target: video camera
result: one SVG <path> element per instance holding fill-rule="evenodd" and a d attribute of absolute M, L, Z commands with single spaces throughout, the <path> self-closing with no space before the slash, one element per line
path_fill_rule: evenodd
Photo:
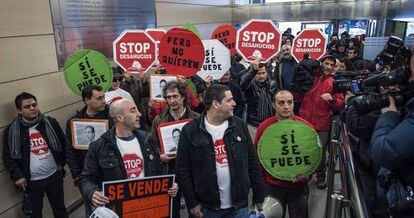
<path fill-rule="evenodd" d="M 359 94 L 362 93 L 364 88 L 359 78 L 358 79 L 359 74 L 357 72 L 351 71 L 338 71 L 334 77 L 333 77 L 335 81 L 334 80 L 332 92 L 335 93 L 345 93 L 348 91 L 350 91 L 355 94 Z"/>
<path fill-rule="evenodd" d="M 345 79 L 339 79 L 335 81 L 333 91 L 340 92 L 350 91 L 357 95 L 357 97 L 353 98 L 352 104 L 357 110 L 358 114 L 362 115 L 372 111 L 380 109 L 389 106 L 389 97 L 393 97 L 395 99 L 397 107 L 402 108 L 409 99 L 414 96 L 414 87 L 408 83 L 411 75 L 410 64 L 411 53 L 405 46 L 404 48 L 402 39 L 392 36 L 388 40 L 382 52 L 377 56 L 376 60 L 382 60 L 386 66 L 387 65 L 397 67 L 389 72 L 376 73 L 368 75 L 367 79 L 361 80 L 357 79 L 359 73 L 353 72 L 346 74 Z M 378 93 L 378 86 L 388 87 L 393 85 L 398 85 L 398 90 L 392 89 L 382 94 Z M 342 74 L 338 72 L 339 77 Z"/>

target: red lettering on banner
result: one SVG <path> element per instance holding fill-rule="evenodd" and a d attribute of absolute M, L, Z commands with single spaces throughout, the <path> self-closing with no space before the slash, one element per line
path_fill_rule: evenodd
<path fill-rule="evenodd" d="M 214 145 L 216 159 L 216 163 L 223 166 L 228 166 L 228 162 L 226 150 L 226 145 L 225 145 L 223 140 L 221 139 L 216 141 Z"/>
<path fill-rule="evenodd" d="M 139 177 L 141 173 L 143 170 L 143 160 L 136 154 L 127 154 L 123 156 L 124 164 L 125 168 L 127 172 L 127 177 L 130 178 L 134 178 Z"/>
<path fill-rule="evenodd" d="M 33 154 L 38 155 L 43 155 L 48 153 L 49 151 L 49 149 L 43 136 L 39 132 L 35 132 L 30 134 L 30 149 Z"/>

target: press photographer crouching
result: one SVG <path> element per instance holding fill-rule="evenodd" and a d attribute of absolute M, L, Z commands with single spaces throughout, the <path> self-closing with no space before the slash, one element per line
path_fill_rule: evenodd
<path fill-rule="evenodd" d="M 350 98 L 347 102 L 348 106 L 345 113 L 345 121 L 350 134 L 350 141 L 354 156 L 354 163 L 358 172 L 367 205 L 372 217 L 389 217 L 384 209 L 388 207 L 389 213 L 395 217 L 403 217 L 414 215 L 414 194 L 411 189 L 414 185 L 414 146 L 410 145 L 414 140 L 414 72 L 414 59 L 409 51 L 402 44 L 402 40 L 391 37 L 379 57 L 387 66 L 391 66 L 391 70 L 383 72 L 359 82 L 355 85 L 348 85 L 349 88 L 357 87 L 360 91 L 350 90 L 359 96 Z M 376 183 L 378 177 L 377 195 L 375 195 Z"/>

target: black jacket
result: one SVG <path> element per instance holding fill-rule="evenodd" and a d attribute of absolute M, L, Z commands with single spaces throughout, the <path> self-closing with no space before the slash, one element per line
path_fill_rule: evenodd
<path fill-rule="evenodd" d="M 90 204 L 94 192 L 101 189 L 102 182 L 107 181 L 112 181 L 116 180 L 127 179 L 127 174 L 122 156 L 116 144 L 115 127 L 105 133 L 96 141 L 92 142 L 87 153 L 82 173 L 80 176 L 79 186 L 84 199 L 86 199 Z M 146 132 L 139 130 L 134 130 L 134 134 L 138 140 L 140 145 L 144 160 L 144 169 L 145 177 L 159 175 L 161 174 L 161 163 L 159 157 L 156 152 L 156 149 L 152 145 L 145 142 L 147 136 Z"/>
<path fill-rule="evenodd" d="M 240 85 L 232 81 L 229 81 L 229 82 L 225 84 L 223 82 L 223 85 L 225 85 L 229 88 L 232 93 L 235 103 L 236 101 L 236 106 L 234 109 L 234 115 L 240 118 L 242 118 L 244 111 L 246 107 L 246 99 L 242 90 L 241 89 Z"/>
<path fill-rule="evenodd" d="M 10 173 L 10 177 L 14 182 L 21 178 L 26 178 L 27 181 L 30 181 L 31 176 L 30 171 L 30 145 L 29 128 L 20 124 L 20 137 L 22 157 L 21 159 L 14 159 L 10 156 L 10 152 L 8 140 L 8 136 L 10 125 L 6 129 L 4 135 L 3 152 L 3 156 L 4 162 Z M 64 133 L 56 119 L 51 117 L 47 116 L 47 118 L 51 124 L 61 144 L 62 148 L 62 152 L 58 152 L 49 147 L 50 142 L 47 137 L 44 123 L 40 122 L 36 128 L 42 135 L 44 137 L 57 165 L 62 167 L 66 164 L 65 147 L 66 146 L 65 137 Z"/>
<path fill-rule="evenodd" d="M 101 112 L 94 117 L 89 117 L 86 112 L 87 107 L 86 106 L 68 120 L 66 126 L 66 143 L 67 141 L 66 151 L 68 166 L 71 172 L 73 179 L 76 179 L 81 174 L 84 163 L 85 155 L 86 157 L 87 150 L 81 150 L 73 148 L 72 137 L 72 130 L 70 122 L 74 119 L 104 119 L 108 120 L 109 124 L 109 128 L 112 128 L 113 124 L 112 118 L 110 118 L 109 114 L 109 110 L 110 109 L 106 108 Z"/>
<path fill-rule="evenodd" d="M 204 120 L 204 114 L 201 117 L 191 121 L 183 127 L 180 138 L 177 155 L 177 166 L 176 170 L 177 180 L 186 200 L 188 207 L 192 208 L 201 203 L 203 207 L 218 210 L 221 206 L 216 170 L 216 164 L 214 146 L 211 135 L 206 131 Z M 229 165 L 231 185 L 231 193 L 233 205 L 236 209 L 248 205 L 249 188 L 253 189 L 253 203 L 262 203 L 264 200 L 264 194 L 262 176 L 255 150 L 252 143 L 246 123 L 234 116 L 229 119 L 229 126 L 224 135 L 223 139 L 226 146 L 226 151 Z"/>
<path fill-rule="evenodd" d="M 362 164 L 368 169 L 372 170 L 372 172 L 378 173 L 379 169 L 379 166 L 375 164 L 371 158 L 369 150 L 370 150 L 370 143 L 373 132 L 377 121 L 382 112 L 378 111 L 373 111 L 367 114 L 361 116 L 357 112 L 356 108 L 351 104 L 346 108 L 345 118 L 345 122 L 350 134 L 349 135 L 350 144 L 355 160 L 360 162 Z M 351 98 L 348 102 L 352 101 Z"/>
<path fill-rule="evenodd" d="M 270 117 L 274 114 L 274 110 L 271 105 L 274 95 L 276 91 L 276 82 L 273 80 L 267 80 L 266 84 L 261 84 L 254 79 L 256 75 L 257 70 L 250 68 L 242 75 L 241 79 L 240 86 L 247 100 L 247 121 L 251 124 L 257 126 L 264 120 Z M 270 108 L 270 113 L 263 118 L 264 119 L 259 119 L 258 115 L 259 107 L 259 96 L 264 96 L 262 95 L 266 95 L 269 101 L 268 103 Z"/>
<path fill-rule="evenodd" d="M 244 65 L 236 61 L 233 61 L 231 68 L 229 69 L 231 77 L 231 78 L 234 82 L 238 84 L 240 83 L 240 79 L 243 73 L 246 69 Z"/>
<path fill-rule="evenodd" d="M 278 91 L 279 90 L 283 89 L 286 90 L 291 90 L 291 88 L 290 86 L 293 86 L 292 79 L 293 81 L 293 76 L 295 72 L 295 69 L 298 63 L 297 64 L 296 60 L 292 57 L 288 59 L 284 59 L 284 58 L 279 62 L 277 64 L 274 70 L 273 74 L 276 81 Z M 285 64 L 292 64 L 292 68 L 291 74 L 290 81 L 286 82 L 291 84 L 289 87 L 283 87 L 283 81 L 289 78 L 284 78 L 283 75 L 283 65 Z"/>

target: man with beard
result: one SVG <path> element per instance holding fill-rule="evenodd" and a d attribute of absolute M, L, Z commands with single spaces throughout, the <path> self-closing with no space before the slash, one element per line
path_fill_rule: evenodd
<path fill-rule="evenodd" d="M 286 44 L 282 46 L 282 55 L 283 55 L 281 60 L 276 66 L 274 72 L 275 77 L 277 86 L 277 90 L 290 90 L 291 88 L 292 83 L 291 83 L 296 65 L 297 65 L 297 63 L 293 57 L 291 55 L 291 46 L 287 44 Z"/>
<path fill-rule="evenodd" d="M 336 110 L 337 111 L 343 108 L 344 104 L 344 97 L 342 93 L 332 93 L 333 84 L 334 80 L 332 76 L 335 71 L 335 67 L 336 59 L 330 55 L 326 55 L 321 58 L 321 67 L 314 74 L 314 79 L 312 87 L 303 97 L 301 101 L 301 107 L 299 113 L 299 115 L 313 125 L 318 134 L 323 146 L 325 154 L 328 143 L 328 137 L 331 119 L 330 118 L 332 111 Z M 317 173 L 317 184 L 318 188 L 322 189 L 326 187 L 325 179 L 326 177 L 326 166 L 325 161 L 326 155 L 324 155 Z"/>
<path fill-rule="evenodd" d="M 191 110 L 186 104 L 188 98 L 188 94 L 184 85 L 178 82 L 174 81 L 169 81 L 164 87 L 162 91 L 162 95 L 166 101 L 168 107 L 160 114 L 155 117 L 152 125 L 150 142 L 148 143 L 153 143 L 157 149 L 157 154 L 160 158 L 169 174 L 175 174 L 175 154 L 170 153 L 168 154 L 161 154 L 161 146 L 159 141 L 158 128 L 160 124 L 179 120 L 188 119 L 194 119 L 199 117 L 199 114 Z M 173 217 L 179 217 L 181 192 L 173 199 Z"/>

